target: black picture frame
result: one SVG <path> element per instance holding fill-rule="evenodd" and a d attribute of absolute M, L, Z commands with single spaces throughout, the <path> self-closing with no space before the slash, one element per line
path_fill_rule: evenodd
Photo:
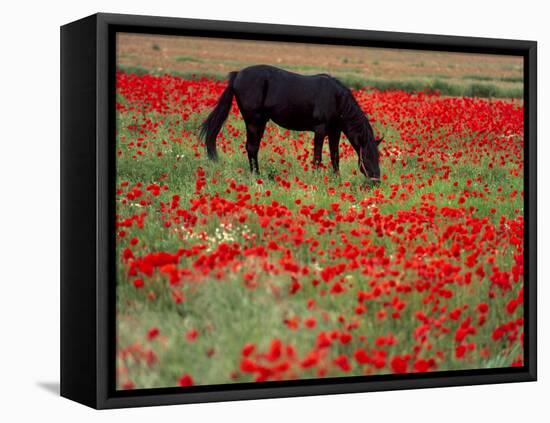
<path fill-rule="evenodd" d="M 536 307 L 536 243 L 537 51 L 537 42 L 510 40 L 263 24 L 98 13 L 61 27 L 61 395 L 97 409 L 327 394 L 531 381 L 537 378 Z M 113 380 L 115 368 L 114 341 L 114 158 L 114 76 L 115 72 L 114 37 L 117 32 L 204 36 L 240 39 L 267 40 L 445 51 L 517 55 L 524 57 L 525 165 L 525 358 L 523 367 L 435 372 L 416 374 L 375 376 L 200 386 L 185 388 L 142 389 L 116 392 Z"/>

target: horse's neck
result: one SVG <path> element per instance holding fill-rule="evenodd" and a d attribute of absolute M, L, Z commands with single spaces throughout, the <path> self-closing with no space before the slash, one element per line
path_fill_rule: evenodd
<path fill-rule="evenodd" d="M 346 94 L 343 95 L 340 104 L 340 113 L 342 125 L 342 131 L 356 151 L 359 155 L 360 150 L 364 145 L 366 140 L 367 120 L 362 110 L 355 100 L 351 91 L 347 90 Z"/>
<path fill-rule="evenodd" d="M 364 120 L 354 122 L 350 120 L 346 122 L 344 119 L 342 130 L 344 134 L 347 138 L 357 153 L 363 145 L 365 141 L 365 134 L 366 129 Z"/>

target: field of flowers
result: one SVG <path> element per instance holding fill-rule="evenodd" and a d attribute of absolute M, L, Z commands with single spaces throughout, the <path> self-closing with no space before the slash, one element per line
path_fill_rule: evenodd
<path fill-rule="evenodd" d="M 245 128 L 235 103 L 218 142 L 220 162 L 209 162 L 196 131 L 224 89 L 225 83 L 208 79 L 188 80 L 172 76 L 137 75 L 117 72 L 117 384 L 119 389 L 178 386 L 516 366 L 523 363 L 523 102 L 516 100 L 498 100 L 440 96 L 436 93 L 360 90 L 353 92 L 378 134 L 386 136 L 381 148 L 382 185 L 371 189 L 358 171 L 355 153 L 344 138 L 341 142 L 340 176 L 334 175 L 328 166 L 328 147 L 324 152 L 324 168 L 312 169 L 313 134 L 289 131 L 269 124 L 260 151 L 260 176 L 250 174 L 244 144 Z"/>

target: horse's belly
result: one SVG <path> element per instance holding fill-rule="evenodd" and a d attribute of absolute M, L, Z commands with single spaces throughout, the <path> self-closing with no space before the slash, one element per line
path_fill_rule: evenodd
<path fill-rule="evenodd" d="M 273 122 L 282 127 L 286 129 L 300 131 L 313 131 L 314 129 L 315 123 L 312 117 L 303 115 L 298 113 L 273 113 L 270 117 Z"/>
<path fill-rule="evenodd" d="M 281 120 L 273 118 L 272 117 L 272 121 L 276 123 L 278 125 L 284 128 L 289 130 L 302 131 L 310 131 L 314 129 L 309 126 L 310 125 L 306 125 L 302 122 L 298 122 L 287 120 Z"/>

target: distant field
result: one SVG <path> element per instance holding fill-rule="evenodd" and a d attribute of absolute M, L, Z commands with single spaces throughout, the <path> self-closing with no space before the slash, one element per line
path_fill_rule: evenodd
<path fill-rule="evenodd" d="M 120 69 L 139 74 L 149 73 L 160 75 L 168 73 L 189 78 L 206 76 L 223 81 L 228 72 L 254 64 L 270 64 L 304 74 L 329 73 L 339 78 L 352 88 L 374 87 L 382 90 L 401 89 L 409 92 L 427 90 L 438 90 L 442 95 L 484 97 L 519 98 L 523 97 L 523 63 L 521 58 L 505 56 L 481 55 L 389 49 L 233 40 L 187 37 L 179 37 L 122 34 L 118 35 L 117 62 Z"/>

